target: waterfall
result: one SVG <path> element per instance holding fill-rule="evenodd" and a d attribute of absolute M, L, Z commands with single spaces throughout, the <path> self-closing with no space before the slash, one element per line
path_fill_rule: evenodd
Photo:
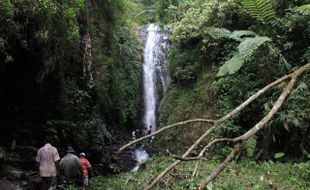
<path fill-rule="evenodd" d="M 161 87 L 164 93 L 170 80 L 166 67 L 166 62 L 168 43 L 167 44 L 169 30 L 165 29 L 161 30 L 159 26 L 154 24 L 150 24 L 146 29 L 144 28 L 141 33 L 142 35 L 141 37 L 145 45 L 143 55 L 144 59 L 143 66 L 143 78 L 144 100 L 144 107 L 143 128 L 149 130 L 149 127 L 152 126 L 151 131 L 152 132 L 156 131 L 156 115 L 159 99 L 158 91 L 157 87 L 158 87 L 157 81 L 161 81 Z M 139 170 L 140 165 L 148 159 L 149 155 L 146 151 L 143 146 L 139 146 L 132 151 L 132 155 L 133 159 L 137 161 L 136 165 L 131 171 L 135 172 Z M 134 131 L 133 133 L 133 141 L 136 137 Z"/>
<path fill-rule="evenodd" d="M 147 29 L 146 34 L 145 46 L 144 51 L 143 76 L 144 98 L 144 115 L 143 120 L 145 129 L 149 129 L 152 125 L 151 132 L 154 132 L 156 129 L 156 111 L 158 99 L 157 85 L 156 85 L 158 76 L 159 77 L 164 92 L 167 87 L 170 80 L 166 67 L 166 56 L 168 45 L 167 41 L 168 39 L 168 29 L 161 30 L 159 26 L 154 24 L 150 24 Z"/>

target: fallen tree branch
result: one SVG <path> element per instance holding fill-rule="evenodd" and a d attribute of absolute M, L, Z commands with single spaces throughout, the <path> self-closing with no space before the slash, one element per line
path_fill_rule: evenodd
<path fill-rule="evenodd" d="M 244 142 L 237 144 L 232 151 L 226 158 L 218 167 L 218 168 L 214 171 L 207 177 L 206 181 L 205 181 L 199 186 L 198 190 L 203 190 L 208 184 L 210 182 L 220 174 L 228 165 L 236 156 L 241 150 L 244 144 Z"/>
<path fill-rule="evenodd" d="M 264 118 L 251 129 L 248 131 L 243 135 L 235 139 L 236 141 L 243 140 L 243 141 L 248 139 L 250 137 L 255 134 L 264 127 L 267 123 L 267 122 L 271 120 L 271 119 L 274 115 L 280 108 L 284 102 L 288 95 L 289 95 L 295 84 L 299 75 L 300 75 L 304 72 L 309 68 L 310 68 L 310 63 L 308 63 L 291 74 L 291 79 L 289 83 L 288 83 L 286 87 L 281 94 L 271 110 Z"/>
<path fill-rule="evenodd" d="M 218 122 L 216 120 L 214 124 L 214 125 L 205 132 L 204 134 L 200 136 L 198 140 L 193 144 L 188 149 L 182 156 L 182 158 L 186 158 L 203 140 L 218 126 Z M 177 166 L 178 164 L 182 162 L 181 160 L 177 160 L 174 162 L 169 166 L 153 180 L 150 185 L 145 188 L 145 190 L 149 190 L 150 189 L 164 176 L 171 170 Z"/>
<path fill-rule="evenodd" d="M 139 142 L 156 135 L 166 130 L 174 127 L 181 126 L 191 123 L 200 122 L 214 123 L 215 122 L 214 120 L 206 119 L 196 118 L 198 119 L 194 119 L 183 121 L 166 126 L 156 131 L 155 132 L 148 135 L 144 136 L 129 143 L 121 147 L 118 151 L 118 153 L 120 153 L 125 149 Z"/>
<path fill-rule="evenodd" d="M 150 189 L 167 173 L 171 170 L 182 161 L 178 160 L 177 160 L 174 162 L 169 166 L 160 174 L 156 177 L 156 179 L 151 182 L 145 189 L 146 190 Z"/>
<path fill-rule="evenodd" d="M 198 156 L 194 157 L 186 157 L 184 158 L 179 156 L 173 155 L 173 159 L 174 158 L 178 160 L 185 161 L 190 161 L 203 159 L 202 158 L 205 152 L 211 148 L 211 147 L 220 142 L 235 142 L 234 139 L 224 138 L 220 138 L 222 139 L 216 139 L 207 144 L 199 154 Z"/>
<path fill-rule="evenodd" d="M 310 66 L 310 64 L 306 64 L 306 65 L 300 68 L 291 74 L 291 79 L 275 103 L 272 108 L 265 117 L 258 122 L 255 126 L 244 134 L 238 137 L 233 139 L 234 142 L 241 141 L 242 143 L 237 144 L 233 150 L 227 157 L 218 167 L 215 171 L 210 174 L 204 182 L 200 185 L 198 189 L 201 190 L 205 188 L 209 183 L 221 173 L 235 157 L 241 150 L 246 141 L 259 131 L 264 128 L 277 112 L 280 109 L 284 102 L 291 92 L 296 82 L 299 75 L 300 75 L 307 70 Z"/>

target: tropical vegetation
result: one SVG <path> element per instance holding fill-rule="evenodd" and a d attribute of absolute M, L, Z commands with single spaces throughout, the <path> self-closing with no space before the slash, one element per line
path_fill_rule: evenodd
<path fill-rule="evenodd" d="M 180 155 L 210 127 L 204 123 L 194 123 L 181 128 L 174 128 L 158 135 L 147 149 L 153 155 L 143 170 L 136 173 L 127 172 L 132 165 L 128 154 L 117 154 L 117 149 L 130 140 L 131 131 L 141 126 L 143 107 L 142 73 L 143 45 L 139 34 L 141 27 L 150 23 L 157 23 L 170 29 L 168 60 L 168 69 L 172 80 L 165 94 L 160 95 L 159 118 L 159 128 L 182 121 L 196 118 L 217 119 L 227 114 L 265 86 L 310 62 L 310 0 L 293 1 L 273 0 L 74 0 L 67 1 L 53 0 L 0 0 L 0 168 L 8 164 L 23 168 L 23 163 L 31 163 L 35 157 L 37 148 L 44 144 L 44 136 L 49 135 L 55 137 L 55 144 L 62 155 L 67 145 L 71 144 L 79 151 L 85 150 L 96 167 L 97 177 L 93 179 L 90 189 L 134 189 L 145 188 L 172 160 L 172 156 Z M 248 139 L 242 150 L 224 172 L 208 185 L 206 189 L 305 189 L 309 188 L 310 148 L 310 68 L 297 79 L 295 86 L 281 108 L 261 131 Z M 195 189 L 209 174 L 233 149 L 231 142 L 214 146 L 199 162 L 187 162 L 177 167 L 156 185 L 154 189 Z M 288 82 L 284 80 L 229 120 L 222 123 L 203 143 L 207 143 L 219 137 L 234 138 L 247 132 L 271 110 Z M 204 146 L 200 145 L 191 154 L 196 157 Z"/>

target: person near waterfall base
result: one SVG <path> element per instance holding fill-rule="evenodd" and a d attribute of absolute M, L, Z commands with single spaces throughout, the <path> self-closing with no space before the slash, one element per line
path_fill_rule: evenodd
<path fill-rule="evenodd" d="M 152 129 L 153 127 L 151 124 L 147 130 L 146 135 L 150 135 L 152 133 Z M 148 143 L 149 144 L 153 141 L 154 137 L 155 136 L 153 136 L 149 138 Z"/>
<path fill-rule="evenodd" d="M 82 152 L 79 157 L 80 163 L 82 167 L 83 173 L 83 190 L 85 190 L 89 185 L 89 177 L 88 172 L 89 170 L 93 177 L 94 175 L 91 164 L 90 163 L 85 157 L 86 156 L 84 152 Z"/>
<path fill-rule="evenodd" d="M 56 177 L 60 159 L 59 154 L 57 148 L 56 148 L 51 145 L 52 141 L 52 137 L 46 137 L 46 144 L 38 150 L 36 158 L 36 163 L 37 161 L 38 165 L 39 174 L 41 178 L 41 189 L 46 190 L 56 190 L 57 186 L 57 179 Z"/>

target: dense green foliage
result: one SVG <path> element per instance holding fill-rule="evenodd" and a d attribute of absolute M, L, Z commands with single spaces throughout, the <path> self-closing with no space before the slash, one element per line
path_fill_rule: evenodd
<path fill-rule="evenodd" d="M 216 115 L 221 116 L 227 113 L 244 101 L 251 95 L 263 86 L 288 73 L 295 68 L 308 62 L 310 29 L 308 6 L 309 1 L 288 2 L 273 0 L 267 1 L 253 0 L 245 1 L 231 0 L 227 1 L 215 0 L 204 1 L 200 0 L 192 1 L 188 0 L 169 4 L 163 12 L 168 12 L 172 15 L 169 19 L 168 23 L 172 24 L 172 44 L 169 56 L 169 67 L 173 80 L 161 107 L 161 120 L 163 125 L 190 118 Z M 291 156 L 297 158 L 306 158 L 309 151 L 310 140 L 309 135 L 309 116 L 308 111 L 309 103 L 309 72 L 307 72 L 298 83 L 296 88 L 283 107 L 271 123 L 269 123 L 269 128 L 263 131 L 250 146 L 256 148 L 255 157 L 261 159 L 272 158 L 275 152 L 285 152 L 284 158 Z M 283 88 L 280 84 L 276 89 L 261 98 L 228 122 L 222 125 L 218 133 L 230 137 L 239 135 L 249 129 L 267 113 Z M 208 94 L 198 95 L 209 97 L 208 93 L 214 95 L 198 103 L 192 103 L 194 98 L 184 99 L 188 93 L 207 87 Z M 213 80 L 212 85 L 208 80 Z"/>
<path fill-rule="evenodd" d="M 83 150 L 97 156 L 96 162 L 103 158 L 109 160 L 112 155 L 104 156 L 100 152 L 110 148 L 106 144 L 116 140 L 115 131 L 120 130 L 119 135 L 123 135 L 121 131 L 125 131 L 138 125 L 139 120 L 141 96 L 141 45 L 135 32 L 139 22 L 132 19 L 141 9 L 142 5 L 127 0 L 99 1 L 95 0 L 91 1 L 78 0 L 68 1 L 38 0 L 5 0 L 0 2 L 0 104 L 1 118 L 0 124 L 2 129 L 0 146 L 10 147 L 13 142 L 18 146 L 31 146 L 40 147 L 44 142 L 44 136 L 51 135 L 55 137 L 55 144 L 62 154 L 68 144 L 72 144 L 78 151 Z"/>
<path fill-rule="evenodd" d="M 115 151 L 122 142 L 129 140 L 129 130 L 139 127 L 142 103 L 142 79 L 141 75 L 142 47 L 138 34 L 139 26 L 151 22 L 158 22 L 171 28 L 168 65 L 172 80 L 168 89 L 161 102 L 159 117 L 161 126 L 192 118 L 218 118 L 228 113 L 264 86 L 310 61 L 310 1 L 256 0 L 75 0 L 66 1 L 45 0 L 0 0 L 0 124 L 2 131 L 0 135 L 0 168 L 7 157 L 18 152 L 20 157 L 33 160 L 36 148 L 42 145 L 46 135 L 55 137 L 55 144 L 62 155 L 67 145 L 72 144 L 77 151 L 85 151 L 91 160 L 98 164 L 96 170 L 103 173 L 119 171 L 120 155 L 116 155 Z M 269 179 L 280 189 L 306 189 L 309 185 L 309 174 L 310 134 L 310 72 L 306 71 L 300 78 L 294 90 L 278 113 L 263 131 L 249 140 L 235 163 L 225 171 L 222 177 L 213 182 L 207 189 L 267 189 Z M 234 137 L 243 133 L 253 127 L 272 107 L 285 85 L 282 83 L 249 106 L 229 121 L 225 122 L 206 141 L 219 136 Z M 168 157 L 151 158 L 143 172 L 123 174 L 115 178 L 96 177 L 90 189 L 139 189 L 144 186 L 168 164 Z M 152 152 L 165 152 L 168 148 L 171 153 L 180 154 L 204 132 L 208 126 L 204 124 L 194 124 L 169 131 L 155 139 L 152 144 Z M 208 175 L 209 171 L 215 168 L 215 164 L 231 150 L 231 146 L 216 146 L 213 150 L 214 159 L 207 163 L 202 159 L 197 175 L 191 176 L 193 164 L 189 162 L 174 171 L 177 176 L 165 178 L 174 189 L 196 189 L 197 184 Z M 306 161 L 299 164 L 281 163 L 285 161 Z M 254 160 L 277 160 L 257 164 Z M 157 189 L 167 189 L 172 188 L 161 184 Z M 25 147 L 31 151 L 21 151 Z M 267 180 L 259 179 L 264 175 Z"/>
<path fill-rule="evenodd" d="M 258 164 L 252 161 L 247 160 L 233 164 L 218 178 L 208 186 L 207 190 L 219 190 L 242 189 L 252 189 L 256 190 L 269 189 L 269 180 L 279 189 L 306 189 L 309 185 L 309 175 L 305 173 L 309 170 L 309 162 L 295 165 L 271 162 L 266 162 Z M 153 158 L 147 162 L 146 168 L 145 168 L 138 172 L 124 173 L 112 178 L 100 177 L 92 179 L 90 189 L 95 190 L 112 190 L 116 189 L 121 190 L 129 190 L 140 189 L 146 186 L 148 182 L 167 166 L 171 160 L 166 157 L 160 157 L 156 158 Z M 200 162 L 198 171 L 194 177 L 192 177 L 192 170 L 196 165 L 192 162 L 185 162 L 182 167 L 173 171 L 174 177 L 170 176 L 164 179 L 168 183 L 163 183 L 153 189 L 161 189 L 196 190 L 200 181 L 205 179 L 210 171 L 216 167 L 216 161 L 206 161 L 204 160 Z"/>

